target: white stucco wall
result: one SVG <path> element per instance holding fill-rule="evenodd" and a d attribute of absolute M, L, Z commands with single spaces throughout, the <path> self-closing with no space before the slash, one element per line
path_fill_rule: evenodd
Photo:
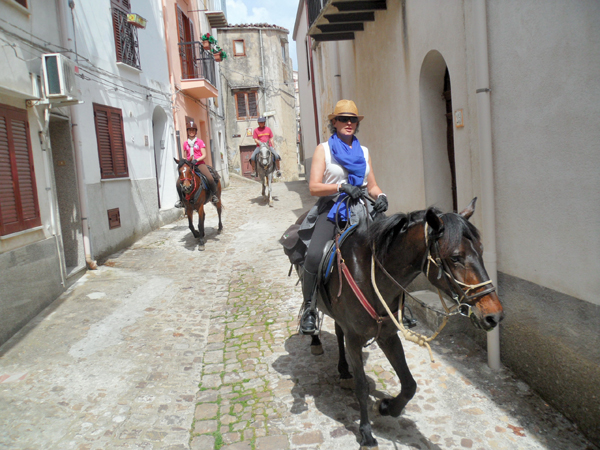
<path fill-rule="evenodd" d="M 600 102 L 600 25 L 597 20 L 600 15 L 600 4 L 596 2 L 560 2 L 531 1 L 527 2 L 490 2 L 489 9 L 490 68 L 493 104 L 493 137 L 496 184 L 499 270 L 599 305 L 600 274 L 600 175 L 600 122 L 598 113 Z"/>
<path fill-rule="evenodd" d="M 77 106 L 78 127 L 81 138 L 85 182 L 90 203 L 90 230 L 94 255 L 102 255 L 117 248 L 125 242 L 143 234 L 159 224 L 158 191 L 161 196 L 161 210 L 171 210 L 177 198 L 175 183 L 176 174 L 172 158 L 176 155 L 168 68 L 161 2 L 157 0 L 150 2 L 132 0 L 132 11 L 147 19 L 147 28 L 138 30 L 139 48 L 141 71 L 116 61 L 110 1 L 106 1 L 77 3 L 75 10 L 75 37 L 84 79 L 78 80 L 80 97 L 85 103 Z M 94 103 L 118 108 L 122 111 L 129 175 L 128 179 L 116 180 L 101 180 L 93 108 Z M 165 148 L 156 155 L 152 121 L 156 107 L 160 107 L 166 116 L 166 122 L 162 134 Z M 107 209 L 119 208 L 121 216 L 121 228 L 107 231 Z M 98 35 L 111 38 L 98 39 Z M 155 182 L 158 175 L 159 185 Z M 163 170 L 157 175 L 157 169 Z"/>

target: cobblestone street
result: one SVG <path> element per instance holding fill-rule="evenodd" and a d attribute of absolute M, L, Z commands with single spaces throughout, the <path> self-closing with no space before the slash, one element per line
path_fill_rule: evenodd
<path fill-rule="evenodd" d="M 260 195 L 260 185 L 235 177 L 223 194 L 223 234 L 217 234 L 217 215 L 212 205 L 206 208 L 206 245 L 200 250 L 184 219 L 152 232 L 126 250 L 111 256 L 97 271 L 91 271 L 0 349 L 0 449 L 77 449 L 310 450 L 358 450 L 358 403 L 352 391 L 339 388 L 337 369 L 337 348 L 332 320 L 326 319 L 323 331 L 324 356 L 310 355 L 310 338 L 296 335 L 296 319 L 302 296 L 295 276 L 288 277 L 289 263 L 277 241 L 284 230 L 313 203 L 305 181 L 274 184 L 274 207 L 269 208 Z M 466 337 L 444 334 L 431 345 L 437 362 L 431 364 L 427 350 L 405 342 L 408 363 L 420 388 L 400 418 L 380 417 L 372 410 L 373 433 L 381 449 L 505 449 L 594 450 L 574 426 L 505 369 L 493 373 L 487 366 L 485 353 Z M 382 353 L 375 344 L 365 350 L 366 370 L 371 383 L 372 400 L 399 393 L 399 381 Z"/>

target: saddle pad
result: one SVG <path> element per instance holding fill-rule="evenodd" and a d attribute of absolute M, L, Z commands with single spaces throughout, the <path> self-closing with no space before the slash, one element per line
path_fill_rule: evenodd
<path fill-rule="evenodd" d="M 332 240 L 327 243 L 325 247 L 323 256 L 320 265 L 319 273 L 322 284 L 326 284 L 328 281 L 333 269 L 333 264 L 336 257 L 336 245 L 334 240 Z M 340 237 L 339 242 L 340 248 L 344 242 L 357 228 L 358 224 L 354 224 L 344 231 Z"/>

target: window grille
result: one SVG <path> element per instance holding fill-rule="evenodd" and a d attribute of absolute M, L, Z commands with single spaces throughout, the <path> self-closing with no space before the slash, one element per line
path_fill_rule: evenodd
<path fill-rule="evenodd" d="M 113 3 L 113 26 L 114 30 L 117 61 L 121 62 L 141 70 L 138 39 L 137 32 L 137 28 L 131 24 L 127 22 L 127 13 L 120 9 L 115 7 Z"/>

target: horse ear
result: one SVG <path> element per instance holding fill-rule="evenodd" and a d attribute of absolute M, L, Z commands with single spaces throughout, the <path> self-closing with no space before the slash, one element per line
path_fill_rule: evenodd
<path fill-rule="evenodd" d="M 459 213 L 462 216 L 466 219 L 469 220 L 470 218 L 473 214 L 475 210 L 475 205 L 477 200 L 476 196 L 465 209 Z"/>
<path fill-rule="evenodd" d="M 443 222 L 439 216 L 438 216 L 433 208 L 428 208 L 425 215 L 425 220 L 429 226 L 432 230 L 432 234 L 438 234 L 443 231 L 444 226 Z"/>
<path fill-rule="evenodd" d="M 179 165 L 179 162 L 181 161 L 177 160 L 179 159 L 173 158 L 177 165 Z"/>

